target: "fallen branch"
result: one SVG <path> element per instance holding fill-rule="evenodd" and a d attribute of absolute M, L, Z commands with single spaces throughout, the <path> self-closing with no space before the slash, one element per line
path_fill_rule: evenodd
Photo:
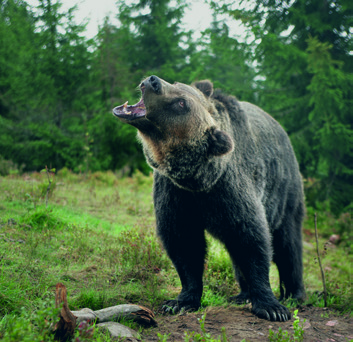
<path fill-rule="evenodd" d="M 109 331 L 112 337 L 124 337 L 136 340 L 136 334 L 133 330 L 113 321 L 121 319 L 132 320 L 140 324 L 147 326 L 157 326 L 153 312 L 147 308 L 137 305 L 124 304 L 110 307 L 100 310 L 94 311 L 88 308 L 77 311 L 70 311 L 67 301 L 67 292 L 65 286 L 61 283 L 56 284 L 56 291 L 55 302 L 56 308 L 61 308 L 59 315 L 59 322 L 55 324 L 53 331 L 55 339 L 61 341 L 65 341 L 74 335 L 76 325 L 82 324 L 86 324 L 90 322 L 97 322 L 96 326 Z"/>
<path fill-rule="evenodd" d="M 152 311 L 142 306 L 130 304 L 124 304 L 106 308 L 101 310 L 94 311 L 90 309 L 86 308 L 79 311 L 72 311 L 73 315 L 75 315 L 77 319 L 77 323 L 86 320 L 97 320 L 97 323 L 99 323 L 111 321 L 115 321 L 123 318 L 128 320 L 132 320 L 140 324 L 151 326 L 156 326 L 157 324 L 154 319 L 154 315 Z"/>

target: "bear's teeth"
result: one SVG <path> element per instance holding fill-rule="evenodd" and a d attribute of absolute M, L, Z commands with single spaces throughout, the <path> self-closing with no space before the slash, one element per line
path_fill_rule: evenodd
<path fill-rule="evenodd" d="M 127 108 L 128 102 L 127 100 L 123 105 L 123 110 L 124 114 L 131 114 L 131 111 L 127 112 Z"/>

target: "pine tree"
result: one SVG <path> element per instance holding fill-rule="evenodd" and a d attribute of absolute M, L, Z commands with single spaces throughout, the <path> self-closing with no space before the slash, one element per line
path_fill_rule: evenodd
<path fill-rule="evenodd" d="M 226 93 L 234 95 L 241 100 L 254 101 L 254 97 L 255 93 L 254 88 L 255 84 L 254 79 L 256 75 L 254 68 L 249 64 L 250 59 L 249 57 L 250 51 L 245 43 L 241 43 L 236 39 L 230 36 L 229 27 L 215 15 L 211 27 L 203 32 L 201 43 L 199 41 L 199 52 L 194 53 L 191 57 L 190 65 L 188 67 L 190 70 L 190 82 L 202 79 L 209 79 L 214 83 L 214 87 L 222 89 Z"/>
<path fill-rule="evenodd" d="M 285 0 L 257 0 L 256 2 L 244 1 L 247 5 L 240 9 L 233 8 L 224 0 L 222 10 L 241 20 L 251 31 L 254 37 L 255 54 L 254 59 L 262 79 L 259 103 L 280 121 L 290 135 L 304 178 L 314 178 L 317 185 L 310 188 L 311 194 L 308 198 L 311 205 L 315 205 L 315 201 L 330 200 L 332 210 L 337 213 L 345 208 L 352 201 L 353 195 L 350 185 L 352 181 L 349 175 L 353 172 L 350 152 L 353 116 L 350 109 L 352 100 L 351 83 L 353 67 L 352 42 L 353 2 L 349 0 L 296 0 L 289 2 Z M 339 144 L 329 149 L 335 139 Z"/>
<path fill-rule="evenodd" d="M 84 26 L 75 24 L 73 16 L 74 8 L 64 13 L 60 9 L 60 2 L 53 2 L 49 0 L 41 0 L 38 8 L 35 12 L 23 1 L 8 0 L 1 7 L 1 29 L 6 30 L 3 58 L 6 71 L 1 77 L 1 88 L 6 89 L 3 97 L 5 106 L 4 115 L 8 120 L 1 128 L 0 150 L 4 152 L 4 157 L 20 164 L 24 163 L 26 170 L 37 170 L 46 165 L 55 165 L 56 169 L 65 166 L 72 168 L 81 163 L 84 157 L 84 138 L 81 97 L 88 78 L 88 73 L 90 56 L 85 39 L 81 36 Z"/>
<path fill-rule="evenodd" d="M 353 114 L 351 109 L 353 100 L 353 73 L 343 72 L 344 63 L 333 59 L 331 53 L 333 46 L 326 43 L 322 43 L 316 38 L 309 38 L 308 43 L 308 70 L 313 76 L 308 89 L 310 96 L 310 110 L 309 119 L 312 125 L 313 139 L 314 144 L 312 148 L 318 152 L 318 157 L 315 174 L 321 181 L 311 189 L 319 200 L 331 199 L 331 208 L 334 213 L 338 213 L 343 210 L 352 202 L 353 194 Z M 309 190 L 308 195 L 312 195 Z"/>
<path fill-rule="evenodd" d="M 188 53 L 187 47 L 190 36 L 190 32 L 181 31 L 182 20 L 186 5 L 185 0 L 181 0 L 173 1 L 177 4 L 173 7 L 170 0 L 144 0 L 134 1 L 132 5 L 128 5 L 124 0 L 117 1 L 119 14 L 118 18 L 121 23 L 122 32 L 125 38 L 124 44 L 129 61 L 130 70 L 134 75 L 137 84 L 143 76 L 151 74 L 157 74 L 169 81 L 174 81 L 178 79 L 178 75 L 182 70 L 185 64 Z"/>

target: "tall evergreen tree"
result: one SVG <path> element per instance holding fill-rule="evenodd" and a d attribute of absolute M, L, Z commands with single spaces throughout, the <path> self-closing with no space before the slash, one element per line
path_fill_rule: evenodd
<path fill-rule="evenodd" d="M 29 140 L 30 134 L 29 129 L 25 127 L 20 127 L 19 122 L 27 121 L 33 110 L 38 108 L 43 91 L 38 92 L 37 81 L 41 79 L 39 71 L 39 63 L 36 63 L 36 42 L 37 36 L 35 32 L 36 18 L 34 14 L 25 1 L 12 0 L 0 1 L 0 153 L 5 159 L 12 160 L 19 164 L 28 164 L 29 162 L 25 152 L 26 146 L 25 142 Z"/>
<path fill-rule="evenodd" d="M 36 68 L 30 67 L 35 51 L 33 44 L 35 37 L 35 26 L 36 20 L 33 13 L 25 1 L 17 0 L 0 1 L 0 114 L 2 118 L 11 118 L 15 117 L 19 118 L 20 114 L 25 110 L 25 104 L 32 93 L 33 89 L 28 85 L 34 85 L 32 80 L 35 75 Z M 32 106 L 32 103 L 27 104 Z"/>
<path fill-rule="evenodd" d="M 318 158 L 316 162 L 315 175 L 322 181 L 312 188 L 312 192 L 320 200 L 330 199 L 332 212 L 338 213 L 346 208 L 349 204 L 353 205 L 353 113 L 351 109 L 353 102 L 353 72 L 348 73 L 343 70 L 344 62 L 333 59 L 331 53 L 333 46 L 319 41 L 317 38 L 309 38 L 308 43 L 308 70 L 313 75 L 308 89 L 310 96 L 310 107 L 309 120 L 312 125 L 311 129 L 313 136 L 313 149 L 318 152 Z"/>
<path fill-rule="evenodd" d="M 120 121 L 113 117 L 111 113 L 113 107 L 128 100 L 132 103 L 137 101 L 137 97 L 141 95 L 134 90 L 137 84 L 134 79 L 134 75 L 129 71 L 129 57 L 125 48 L 126 36 L 127 31 L 123 28 L 112 25 L 108 18 L 106 18 L 97 35 L 91 74 L 94 90 L 90 92 L 90 96 L 95 98 L 94 103 L 94 109 L 88 123 L 89 132 L 94 140 L 91 147 L 93 156 L 90 168 L 94 170 L 101 169 L 120 169 L 127 165 L 131 172 L 137 168 L 149 173 L 149 169 L 146 163 L 141 148 L 136 139 L 136 130 L 131 126 L 122 124 Z"/>
<path fill-rule="evenodd" d="M 251 65 L 250 51 L 247 45 L 230 36 L 229 28 L 227 24 L 217 19 L 215 14 L 211 27 L 203 32 L 203 36 L 197 52 L 192 55 L 189 67 L 190 71 L 190 82 L 202 79 L 210 79 L 214 84 L 215 88 L 219 88 L 230 94 L 234 95 L 241 100 L 254 101 L 255 90 L 254 88 L 255 84 L 254 79 L 256 75 L 254 68 Z"/>
<path fill-rule="evenodd" d="M 128 164 L 131 170 L 138 168 L 146 172 L 151 171 L 146 163 L 140 146 L 136 140 L 136 130 L 132 127 L 121 123 L 108 114 L 113 107 L 128 100 L 130 103 L 137 102 L 140 93 L 134 90 L 144 76 L 154 73 L 170 81 L 180 80 L 181 72 L 186 62 L 187 51 L 180 45 L 191 36 L 182 32 L 180 27 L 186 1 L 179 0 L 176 7 L 172 7 L 169 0 L 148 1 L 142 0 L 127 3 L 123 1 L 117 1 L 120 25 L 117 27 L 112 25 L 107 18 L 100 28 L 96 41 L 97 47 L 94 55 L 93 70 L 91 74 L 96 85 L 95 96 L 98 94 L 101 109 L 97 109 L 94 116 L 88 124 L 91 135 L 94 139 L 92 146 L 93 156 L 92 167 L 106 169 L 119 169 Z"/>
<path fill-rule="evenodd" d="M 8 72 L 1 76 L 0 84 L 4 84 L 3 89 L 8 89 L 4 96 L 6 109 L 0 116 L 9 118 L 5 125 L 1 127 L 3 137 L 0 141 L 0 148 L 4 157 L 19 163 L 24 163 L 27 170 L 35 170 L 51 164 L 58 168 L 65 166 L 73 168 L 83 160 L 85 154 L 84 149 L 84 135 L 81 112 L 82 106 L 79 100 L 84 92 L 89 66 L 89 54 L 85 39 L 81 36 L 84 26 L 74 24 L 73 14 L 74 9 L 64 12 L 60 12 L 60 2 L 53 2 L 49 0 L 41 0 L 36 12 L 31 11 L 26 3 L 21 1 L 10 0 L 1 6 L 2 14 L 0 26 L 6 31 L 5 45 L 12 45 L 15 51 L 12 55 L 4 54 L 4 65 Z"/>
<path fill-rule="evenodd" d="M 353 182 L 351 139 L 353 132 L 353 115 L 350 109 L 352 98 L 352 74 L 353 66 L 352 43 L 353 3 L 349 0 L 257 0 L 256 2 L 242 1 L 247 4 L 247 9 L 235 9 L 230 7 L 229 2 L 224 1 L 222 10 L 243 21 L 253 33 L 256 45 L 255 58 L 260 75 L 264 77 L 260 99 L 260 104 L 277 118 L 287 130 L 293 143 L 304 177 L 314 177 L 317 181 L 315 186 L 310 188 L 311 193 L 308 197 L 313 205 L 316 200 L 330 199 L 333 211 L 339 212 L 349 205 L 353 196 L 353 192 L 350 186 Z M 342 148 L 338 153 L 338 147 L 328 148 L 331 141 L 339 141 Z"/>
<path fill-rule="evenodd" d="M 130 70 L 134 75 L 136 81 L 139 82 L 144 75 L 152 73 L 162 74 L 165 79 L 175 81 L 185 65 L 188 52 L 187 47 L 191 33 L 182 30 L 182 20 L 186 5 L 186 0 L 176 0 L 174 6 L 171 4 L 172 0 L 143 0 L 135 1 L 130 5 L 122 0 L 117 1 L 119 14 L 118 18 L 121 23 L 122 34 L 125 38 L 125 47 L 129 60 L 130 66 Z"/>

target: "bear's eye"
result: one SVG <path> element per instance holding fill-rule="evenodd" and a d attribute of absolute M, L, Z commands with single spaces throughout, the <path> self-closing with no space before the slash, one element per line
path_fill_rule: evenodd
<path fill-rule="evenodd" d="M 174 99 L 174 100 L 171 105 L 177 113 L 185 113 L 188 109 L 188 105 L 187 101 L 183 98 L 177 98 L 179 99 Z"/>

